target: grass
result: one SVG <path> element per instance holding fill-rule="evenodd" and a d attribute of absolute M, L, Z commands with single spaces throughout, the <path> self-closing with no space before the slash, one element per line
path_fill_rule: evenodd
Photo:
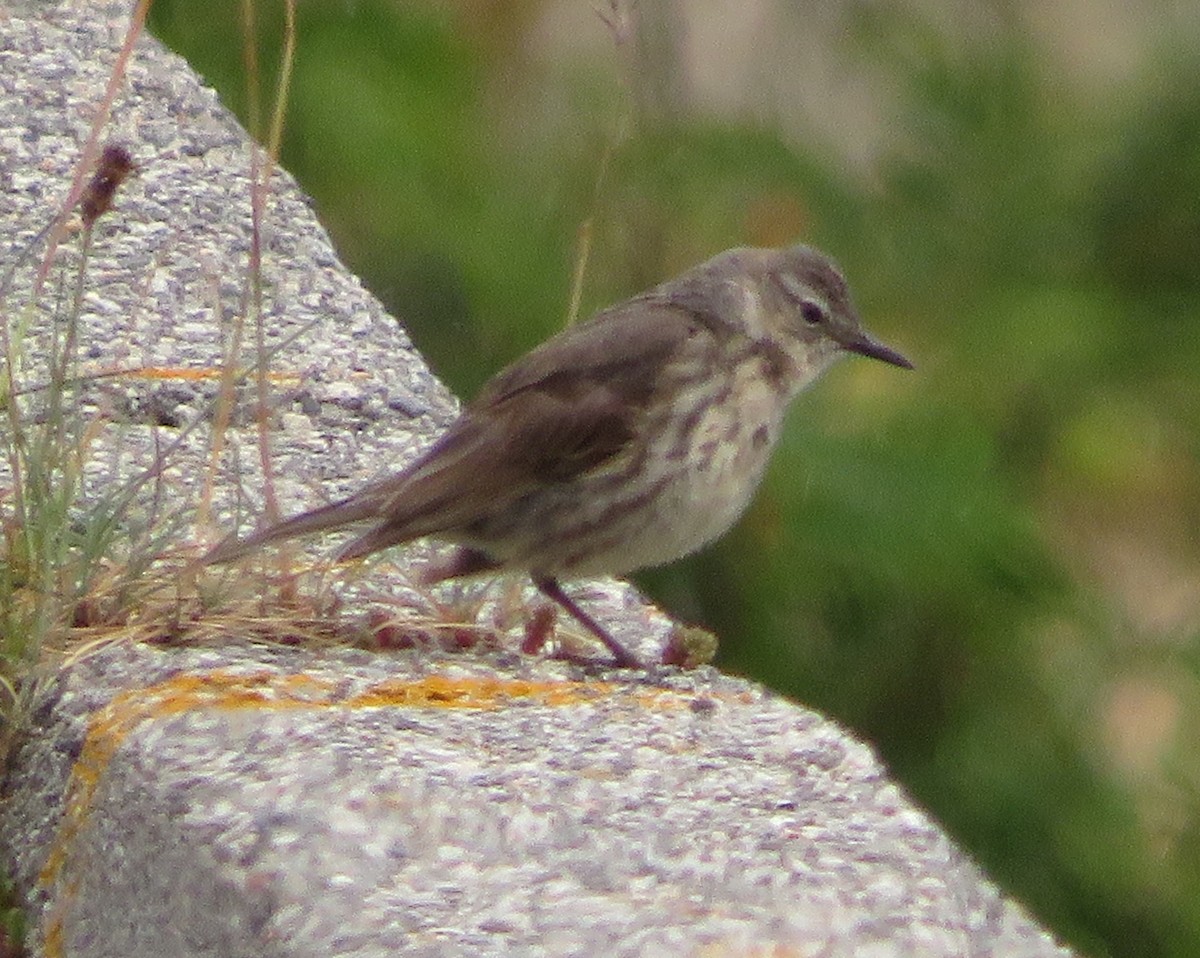
<path fill-rule="evenodd" d="M 123 640 L 200 641 L 218 635 L 259 636 L 290 642 L 329 638 L 327 598 L 299 587 L 303 574 L 201 577 L 194 570 L 194 551 L 178 545 L 196 525 L 210 525 L 213 479 L 232 415 L 236 387 L 249 376 L 255 379 L 262 460 L 269 467 L 266 420 L 269 359 L 296 339 L 294 335 L 268 351 L 261 324 L 261 222 L 274 160 L 254 151 L 253 254 L 241 310 L 231 336 L 231 356 L 239 354 L 248 319 L 257 339 L 257 362 L 251 371 L 224 362 L 218 398 L 213 402 L 209 481 L 198 509 L 191 511 L 173 502 L 162 478 L 174 455 L 203 416 L 164 442 L 156 435 L 153 460 L 132 477 L 109 489 L 88 489 L 84 473 L 98 446 L 122 442 L 120 424 L 82 408 L 83 387 L 93 378 L 80 372 L 79 331 L 96 222 L 114 208 L 122 183 L 137 171 L 125 147 L 98 144 L 150 4 L 142 1 L 137 8 L 103 96 L 64 205 L 18 254 L 0 281 L 0 347 L 5 363 L 0 375 L 0 453 L 7 468 L 7 486 L 0 489 L 0 687 L 8 729 L 19 728 L 39 661 L 73 656 L 104 643 Z M 277 153 L 287 86 L 287 68 L 280 81 L 271 139 Z M 268 511 L 275 511 L 269 468 L 266 486 Z M 29 290 L 27 302 L 9 307 L 23 287 Z"/>
<path fill-rule="evenodd" d="M 80 370 L 77 344 L 94 224 L 100 214 L 88 216 L 88 194 L 70 231 L 77 248 L 47 297 L 52 313 L 30 306 L 4 315 L 0 330 L 6 373 L 0 393 L 4 418 L 0 446 L 10 482 L 0 494 L 3 510 L 0 558 L 0 681 L 8 727 L 16 727 L 34 684 L 27 680 L 41 660 L 63 661 L 113 641 L 146 641 L 175 644 L 251 638 L 288 644 L 363 641 L 363 632 L 337 620 L 335 603 L 325 585 L 327 566 L 299 566 L 288 556 L 258 566 L 242 563 L 235 571 L 199 569 L 192 541 L 196 528 L 210 527 L 216 469 L 233 416 L 235 391 L 246 378 L 256 378 L 260 452 L 269 463 L 266 369 L 275 353 L 293 343 L 303 329 L 268 351 L 258 328 L 258 362 L 249 371 L 224 363 L 218 395 L 207 412 L 178 431 L 170 441 L 155 440 L 153 460 L 106 492 L 87 488 L 84 471 L 99 446 L 123 443 L 122 426 L 82 407 L 82 389 L 91 379 Z M 197 508 L 175 501 L 163 478 L 174 456 L 199 423 L 214 422 L 208 453 L 209 477 Z M 406 624 L 408 638 L 465 628 L 460 615 L 431 601 L 422 620 Z M 48 355 L 37 359 L 42 340 L 31 334 L 34 321 L 55 330 Z M 377 617 L 374 622 L 389 644 L 398 644 L 398 619 Z M 231 355 L 237 352 L 246 323 L 233 324 Z M 4 280 L 4 293 L 14 286 L 15 267 Z M 18 259 L 18 266 L 34 261 L 31 248 Z M 43 230 L 34 242 L 44 241 L 51 231 Z"/>
<path fill-rule="evenodd" d="M 872 419 L 870 381 L 848 391 L 849 369 L 810 398 L 746 524 L 672 583 L 670 604 L 742 638 L 726 661 L 837 717 L 881 748 L 892 770 L 1001 881 L 1089 953 L 1190 955 L 1199 925 L 1195 749 L 1197 643 L 1193 627 L 1167 644 L 1110 615 L 1106 598 L 1064 580 L 1026 526 L 1070 531 L 1069 557 L 1083 560 L 1112 500 L 1139 514 L 1178 504 L 1181 535 L 1195 526 L 1194 358 L 1188 209 L 1194 165 L 1195 93 L 1185 73 L 1177 96 L 1097 102 L 1103 123 L 1036 68 L 1028 49 L 999 42 L 962 59 L 932 31 L 914 31 L 874 8 L 858 35 L 863 70 L 884 69 L 899 106 L 889 123 L 906 143 L 883 158 L 865 194 L 818 154 L 780 141 L 772 129 L 689 122 L 638 128 L 616 109 L 617 142 L 596 136 L 594 116 L 614 103 L 581 81 L 567 121 L 533 123 L 496 50 L 461 42 L 462 30 L 405 4 L 398 27 L 373 3 L 354 9 L 305 7 L 288 166 L 314 194 L 352 267 L 392 299 L 427 354 L 464 391 L 509 355 L 465 366 L 484 345 L 516 352 L 544 335 L 569 300 L 572 315 L 662 277 L 667 263 L 743 239 L 775 243 L 802 234 L 839 253 L 879 331 L 901 328 L 922 369 Z M 274 563 L 177 585 L 192 520 L 142 516 L 136 531 L 119 492 L 105 502 L 78 499 L 78 478 L 99 439 L 72 419 L 74 381 L 62 378 L 60 427 L 43 417 L 51 396 L 16 393 L 26 445 L 14 447 L 12 387 L 0 387 L 2 450 L 41 485 L 31 531 L 13 520 L 3 524 L 4 613 L 31 623 L 4 672 L 11 683 L 38 655 L 128 639 L 212 642 L 236 633 L 289 642 L 342 641 L 326 630 L 333 601 L 320 598 L 325 571 Z M 1175 732 L 1142 745 L 1139 780 L 1115 765 L 1102 738 L 1127 675 L 1159 677 L 1180 717 Z M 462 606 L 430 599 L 411 615 L 382 613 L 367 626 L 384 645 L 479 642 L 477 593 Z M 237 45 L 214 36 L 220 17 L 206 4 L 182 49 L 220 86 L 216 57 L 238 58 Z M 281 98 L 265 109 L 250 100 L 240 115 L 267 143 L 278 143 Z M 236 334 L 262 343 L 254 274 L 247 276 Z M 232 400 L 215 409 L 207 488 L 212 493 Z M 223 396 L 248 377 L 264 409 L 265 380 L 227 360 Z M 75 273 L 42 294 L 69 323 Z M 15 347 L 26 340 L 34 309 L 3 313 Z M 560 269 L 573 235 L 591 278 Z M 262 49 L 283 50 L 262 18 Z M 16 490 L 0 490 L 0 512 L 11 515 Z M 387 58 L 345 58 L 380 45 Z"/>
<path fill-rule="evenodd" d="M 66 624 L 97 616 L 102 605 L 90 593 L 113 546 L 115 524 L 99 503 L 90 515 L 79 515 L 83 467 L 97 432 L 84 422 L 77 405 L 77 330 L 92 232 L 90 222 L 80 228 L 78 261 L 70 295 L 54 297 L 49 354 L 43 364 L 32 364 L 30 327 L 37 312 L 30 304 L 11 322 L 6 311 L 2 329 L 6 376 L 2 398 L 7 428 L 0 439 L 9 474 L 11 510 L 3 519 L 3 560 L 0 564 L 0 636 L 3 640 L 4 684 L 9 706 L 17 705 L 22 674 Z M 22 388 L 22 373 L 48 377 L 42 384 Z"/>

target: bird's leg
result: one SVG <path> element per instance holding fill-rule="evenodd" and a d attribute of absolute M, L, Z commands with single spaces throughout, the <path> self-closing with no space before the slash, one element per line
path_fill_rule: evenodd
<path fill-rule="evenodd" d="M 618 667 L 644 668 L 644 664 L 621 645 L 615 638 L 563 591 L 557 580 L 553 577 L 533 576 L 534 583 L 541 592 L 564 609 L 609 649 Z"/>

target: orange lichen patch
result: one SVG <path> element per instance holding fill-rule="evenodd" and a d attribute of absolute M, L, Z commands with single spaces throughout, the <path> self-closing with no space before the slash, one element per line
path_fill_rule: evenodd
<path fill-rule="evenodd" d="M 430 676 L 419 680 L 394 680 L 378 684 L 342 703 L 348 707 L 379 707 L 394 706 L 495 709 L 510 701 L 522 699 L 553 706 L 583 704 L 611 694 L 615 687 L 610 684 L 597 682 L 540 682 L 482 677 L 462 677 Z"/>
<path fill-rule="evenodd" d="M 673 712 L 678 710 L 690 708 L 694 697 L 668 690 L 650 687 L 636 689 L 631 692 L 629 697 L 631 701 L 649 711 Z"/>
<path fill-rule="evenodd" d="M 62 824 L 38 880 L 43 889 L 60 883 L 77 836 L 86 823 L 106 769 L 129 734 L 161 718 L 197 711 L 396 708 L 497 709 L 520 700 L 548 706 L 583 705 L 621 693 L 621 688 L 613 683 L 572 681 L 536 681 L 479 676 L 432 675 L 413 679 L 393 679 L 372 685 L 362 692 L 343 698 L 339 688 L 342 683 L 305 674 L 249 673 L 218 670 L 209 672 L 180 674 L 150 687 L 123 691 L 92 716 L 79 758 L 71 770 Z M 64 881 L 58 890 L 56 904 L 48 912 L 44 949 L 49 958 L 63 955 L 65 924 L 78 881 Z M 624 691 L 631 704 L 644 708 L 681 708 L 692 698 L 669 689 L 636 688 Z"/>
<path fill-rule="evenodd" d="M 201 710 L 353 709 L 391 707 L 494 709 L 516 700 L 528 700 L 553 707 L 583 704 L 611 694 L 615 687 L 608 683 L 565 681 L 533 681 L 472 676 L 454 677 L 436 675 L 409 680 L 388 680 L 347 698 L 339 698 L 335 682 L 303 674 L 254 673 L 246 674 L 221 671 L 178 675 L 151 687 L 122 692 L 92 716 L 80 755 L 71 771 L 63 823 L 38 880 L 44 888 L 54 884 L 60 876 L 75 839 L 90 813 L 95 793 L 112 758 L 128 736 L 142 726 L 165 717 Z"/>
<path fill-rule="evenodd" d="M 176 379 L 190 381 L 197 381 L 220 378 L 226 373 L 218 368 L 152 367 L 141 367 L 133 369 L 123 370 L 113 374 L 134 378 L 161 379 Z M 302 377 L 298 373 L 267 372 L 268 381 L 292 384 L 300 382 Z"/>
<path fill-rule="evenodd" d="M 63 954 L 63 921 L 56 916 L 48 924 L 43 946 L 45 953 L 49 958 L 57 958 Z"/>

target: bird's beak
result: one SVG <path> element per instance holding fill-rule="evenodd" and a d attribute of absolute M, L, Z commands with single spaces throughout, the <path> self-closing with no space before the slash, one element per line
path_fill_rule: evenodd
<path fill-rule="evenodd" d="M 865 356 L 876 359 L 895 366 L 908 369 L 914 369 L 914 364 L 898 352 L 864 333 L 859 333 L 852 340 L 842 343 L 843 349 Z"/>

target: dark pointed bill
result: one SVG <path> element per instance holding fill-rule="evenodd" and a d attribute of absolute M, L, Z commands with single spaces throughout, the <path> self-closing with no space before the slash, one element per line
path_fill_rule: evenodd
<path fill-rule="evenodd" d="M 901 368 L 914 369 L 914 364 L 897 351 L 889 347 L 865 334 L 861 334 L 852 340 L 842 344 L 845 349 Z"/>

